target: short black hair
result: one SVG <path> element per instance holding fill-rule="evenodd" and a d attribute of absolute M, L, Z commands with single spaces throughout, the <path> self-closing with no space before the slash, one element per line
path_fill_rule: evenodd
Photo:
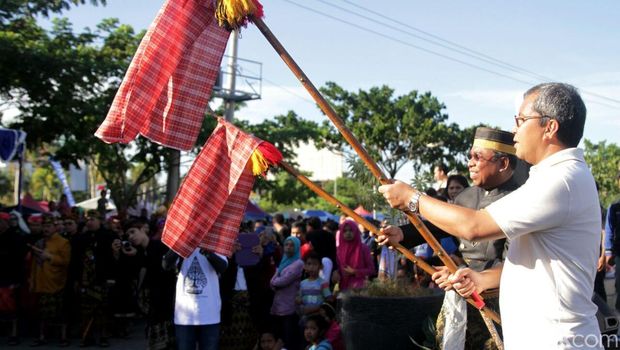
<path fill-rule="evenodd" d="M 284 224 L 285 220 L 283 215 L 279 213 L 277 214 L 275 214 L 273 218 L 273 222 L 276 223 L 280 224 Z"/>
<path fill-rule="evenodd" d="M 324 227 L 329 231 L 332 233 L 335 233 L 338 229 L 339 228 L 339 224 L 333 220 L 329 219 L 328 219 L 323 226 Z"/>
<path fill-rule="evenodd" d="M 311 227 L 312 229 L 317 231 L 320 230 L 321 230 L 322 226 L 321 220 L 317 217 L 310 217 L 307 222 L 307 225 Z"/>
<path fill-rule="evenodd" d="M 292 224 L 292 228 L 298 228 L 304 233 L 306 233 L 306 224 L 302 221 L 297 221 Z"/>
<path fill-rule="evenodd" d="M 583 135 L 587 109 L 578 91 L 574 86 L 563 83 L 543 83 L 530 88 L 523 96 L 528 97 L 529 95 L 536 94 L 536 98 L 532 106 L 533 110 L 543 116 L 540 122 L 542 126 L 547 122 L 547 118 L 555 119 L 559 123 L 558 140 L 568 147 L 577 147 Z"/>
<path fill-rule="evenodd" d="M 311 251 L 307 252 L 303 259 L 304 262 L 306 262 L 309 260 L 314 260 L 318 261 L 321 266 L 322 264 L 322 259 L 320 255 L 314 250 L 309 250 Z"/>
<path fill-rule="evenodd" d="M 309 316 L 308 316 L 306 320 L 306 324 L 311 321 L 315 322 L 316 325 L 319 330 L 319 334 L 324 335 L 324 334 L 327 330 L 329 328 L 329 324 L 326 319 L 322 316 L 318 314 L 314 314 Z"/>
<path fill-rule="evenodd" d="M 444 172 L 445 173 L 449 172 L 447 167 L 443 162 L 439 161 L 434 164 L 434 168 L 438 168 Z"/>
<path fill-rule="evenodd" d="M 459 183 L 465 188 L 469 187 L 469 184 L 467 179 L 465 176 L 458 174 L 454 174 L 449 176 L 446 183 L 446 187 L 448 187 L 452 181 L 455 181 Z"/>
<path fill-rule="evenodd" d="M 509 165 L 512 170 L 515 170 L 518 162 L 518 158 L 515 155 L 503 152 L 498 151 L 494 151 L 494 155 L 493 158 L 497 159 L 502 157 L 506 157 L 509 161 Z"/>

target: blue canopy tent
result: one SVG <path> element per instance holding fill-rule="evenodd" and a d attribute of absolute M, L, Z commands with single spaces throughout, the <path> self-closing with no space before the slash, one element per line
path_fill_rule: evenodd
<path fill-rule="evenodd" d="M 17 160 L 19 164 L 18 189 L 17 201 L 17 210 L 22 213 L 21 202 L 22 178 L 22 163 L 25 147 L 26 133 L 22 131 L 18 130 L 0 128 L 0 159 L 4 162 L 9 162 L 15 160 Z"/>
<path fill-rule="evenodd" d="M 325 211 L 321 210 L 314 210 L 310 209 L 302 212 L 303 213 L 305 218 L 313 217 L 317 217 L 323 222 L 328 220 L 329 219 L 333 220 L 337 222 L 339 221 L 339 217 L 335 215 Z"/>
<path fill-rule="evenodd" d="M 243 220 L 246 221 L 253 221 L 266 219 L 270 219 L 270 215 L 262 210 L 262 209 L 255 204 L 250 201 L 248 201 L 248 203 L 246 207 L 246 211 L 245 211 Z"/>

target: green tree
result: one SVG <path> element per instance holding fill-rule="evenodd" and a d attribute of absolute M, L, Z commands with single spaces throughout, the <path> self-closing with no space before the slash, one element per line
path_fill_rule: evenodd
<path fill-rule="evenodd" d="M 84 4 L 88 2 L 94 5 L 103 4 L 101 5 L 106 5 L 106 0 L 92 0 L 88 1 L 84 0 L 3 0 L 0 4 L 0 20 L 3 22 L 16 20 L 27 16 L 30 17 L 37 15 L 49 16 L 52 13 L 56 13 L 68 9 L 73 5 Z"/>
<path fill-rule="evenodd" d="M 104 20 L 93 30 L 87 29 L 76 35 L 67 19 L 53 19 L 53 27 L 48 33 L 36 23 L 35 16 L 56 13 L 72 5 L 86 2 L 82 0 L 57 0 L 48 2 L 40 1 L 10 1 L 0 4 L 1 29 L 0 34 L 0 97 L 5 107 L 17 108 L 20 112 L 11 127 L 20 128 L 28 132 L 28 146 L 32 149 L 44 148 L 64 165 L 82 160 L 94 163 L 111 190 L 111 196 L 121 211 L 133 202 L 138 187 L 149 180 L 161 169 L 163 148 L 144 139 L 138 139 L 130 145 L 106 145 L 94 137 L 93 133 L 104 119 L 124 73 L 135 51 L 143 33 L 136 34 L 130 26 L 119 24 L 117 20 L 111 19 Z M 144 165 L 133 181 L 130 177 L 130 171 L 138 164 Z M 95 4 L 105 4 L 105 1 L 90 1 Z"/>
<path fill-rule="evenodd" d="M 313 141 L 316 143 L 320 142 L 322 136 L 325 132 L 325 128 L 321 127 L 315 122 L 304 119 L 299 116 L 293 111 L 288 111 L 287 114 L 277 115 L 272 118 L 253 124 L 246 120 L 236 119 L 232 122 L 242 130 L 271 143 L 281 152 L 285 161 L 291 163 L 295 155 L 294 148 L 298 146 L 303 142 Z M 194 152 L 198 153 L 216 126 L 217 124 L 216 119 L 211 116 L 207 116 L 202 126 Z M 216 111 L 216 114 L 221 115 L 222 111 Z"/>
<path fill-rule="evenodd" d="M 606 208 L 615 200 L 620 196 L 620 189 L 618 185 L 617 176 L 620 169 L 620 149 L 616 144 L 603 141 L 594 143 L 586 139 L 584 141 L 585 148 L 584 156 L 587 163 L 590 167 L 599 188 L 599 195 L 602 206 Z"/>
<path fill-rule="evenodd" d="M 269 181 L 259 180 L 266 183 L 259 187 L 263 188 L 258 191 L 260 195 L 259 206 L 269 212 L 274 212 L 292 208 L 307 208 L 307 202 L 315 196 L 313 192 L 300 182 L 283 170 L 275 173 L 275 180 Z M 309 174 L 303 174 L 307 176 Z"/>
<path fill-rule="evenodd" d="M 0 203 L 6 206 L 10 205 L 13 201 L 14 177 L 15 179 L 14 173 L 9 172 L 10 167 L 6 167 L 5 170 L 0 172 Z"/>
<path fill-rule="evenodd" d="M 416 173 L 440 159 L 453 167 L 460 163 L 471 143 L 468 134 L 463 132 L 456 123 L 447 124 L 448 116 L 441 111 L 446 107 L 429 92 L 421 93 L 415 90 L 401 96 L 394 97 L 394 90 L 388 86 L 374 87 L 366 91 L 360 89 L 357 93 L 347 91 L 333 82 L 329 82 L 321 90 L 335 110 L 377 163 L 392 177 L 407 164 L 411 163 Z M 333 147 L 343 147 L 344 140 L 329 123 L 325 122 L 330 131 L 325 134 L 327 144 Z"/>
<path fill-rule="evenodd" d="M 34 198 L 50 201 L 51 200 L 57 200 L 60 196 L 62 189 L 61 185 L 55 173 L 49 165 L 45 166 L 38 166 L 33 172 L 30 178 L 29 184 L 30 192 Z"/>

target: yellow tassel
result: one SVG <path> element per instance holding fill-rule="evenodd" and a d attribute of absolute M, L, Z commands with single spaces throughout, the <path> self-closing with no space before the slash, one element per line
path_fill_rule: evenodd
<path fill-rule="evenodd" d="M 262 153 L 259 149 L 255 149 L 251 156 L 252 167 L 252 171 L 254 176 L 258 176 L 265 173 L 268 169 L 269 168 L 269 164 L 268 160 L 264 157 Z"/>
<path fill-rule="evenodd" d="M 236 29 L 247 24 L 248 18 L 250 16 L 262 17 L 262 5 L 256 0 L 218 0 L 217 8 L 215 14 L 218 21 L 219 25 L 231 30 Z"/>

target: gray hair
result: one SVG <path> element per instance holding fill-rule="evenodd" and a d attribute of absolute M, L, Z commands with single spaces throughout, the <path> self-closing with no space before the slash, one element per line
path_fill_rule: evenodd
<path fill-rule="evenodd" d="M 542 83 L 531 88 L 525 92 L 524 97 L 534 94 L 537 95 L 532 109 L 544 117 L 540 122 L 543 126 L 548 120 L 548 118 L 557 120 L 559 125 L 558 136 L 559 141 L 569 147 L 576 147 L 582 138 L 586 116 L 586 108 L 584 103 L 576 88 L 571 85 L 563 83 Z"/>

